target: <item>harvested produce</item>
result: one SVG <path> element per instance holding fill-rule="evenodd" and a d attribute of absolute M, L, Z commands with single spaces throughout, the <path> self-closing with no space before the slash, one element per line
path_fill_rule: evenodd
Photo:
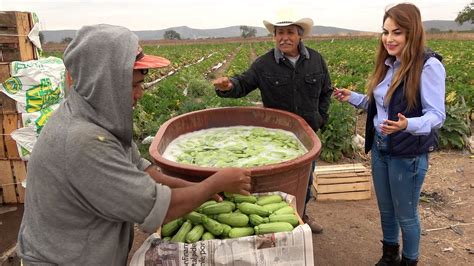
<path fill-rule="evenodd" d="M 209 167 L 253 167 L 277 163 L 294 159 L 306 153 L 307 150 L 295 135 L 291 132 L 279 129 L 273 129 L 261 127 L 241 126 L 235 126 L 231 127 L 215 128 L 200 130 L 182 135 L 172 141 L 168 146 L 162 156 L 169 160 L 181 163 Z"/>
<path fill-rule="evenodd" d="M 245 202 L 242 203 L 238 205 L 238 207 L 241 212 L 248 215 L 253 214 L 257 214 L 264 217 L 268 216 L 272 213 L 259 205 Z"/>
<path fill-rule="evenodd" d="M 181 226 L 184 222 L 183 218 L 178 218 L 174 220 L 173 220 L 162 226 L 161 233 L 162 236 L 165 237 L 172 236 Z"/>
<path fill-rule="evenodd" d="M 280 195 L 275 194 L 273 195 L 269 195 L 260 197 L 256 203 L 257 204 L 262 206 L 267 204 L 276 203 L 282 202 L 283 199 L 282 198 Z"/>
<path fill-rule="evenodd" d="M 224 232 L 224 228 L 221 223 L 209 217 L 205 216 L 202 221 L 203 224 L 206 229 L 215 236 L 219 236 L 220 235 Z"/>
<path fill-rule="evenodd" d="M 164 241 L 194 243 L 198 241 L 205 240 L 245 237 L 250 235 L 290 231 L 300 222 L 294 210 L 279 194 L 257 196 L 255 195 L 247 196 L 229 193 L 224 193 L 225 200 L 220 202 L 211 200 L 204 203 L 195 210 L 180 218 L 178 218 L 164 225 L 161 230 Z"/>
<path fill-rule="evenodd" d="M 218 203 L 206 206 L 207 207 L 202 208 L 201 213 L 209 215 L 214 214 L 229 213 L 233 211 L 233 207 L 230 205 L 226 203 L 221 202 L 219 203 Z"/>
<path fill-rule="evenodd" d="M 278 215 L 273 215 L 269 216 L 269 222 L 287 222 L 291 224 L 293 226 L 297 226 L 299 221 L 295 214 L 282 214 Z"/>
<path fill-rule="evenodd" d="M 186 236 L 186 242 L 189 243 L 194 243 L 200 240 L 205 230 L 203 225 L 201 224 L 196 224 Z"/>
<path fill-rule="evenodd" d="M 235 238 L 247 236 L 255 234 L 254 233 L 254 229 L 251 227 L 239 227 L 241 228 L 235 227 L 237 228 L 232 228 L 229 233 L 229 237 L 231 238 Z"/>
<path fill-rule="evenodd" d="M 272 222 L 268 223 L 263 223 L 259 225 L 254 227 L 255 233 L 258 234 L 274 233 L 279 232 L 292 231 L 293 227 L 290 223 L 286 222 Z"/>
<path fill-rule="evenodd" d="M 249 221 L 249 217 L 246 215 L 242 213 L 224 213 L 218 215 L 217 219 L 219 222 L 227 224 L 234 227 L 242 227 L 247 225 Z"/>
<path fill-rule="evenodd" d="M 188 220 L 186 220 L 181 226 L 177 233 L 172 237 L 170 241 L 173 242 L 184 242 L 186 239 L 187 234 L 191 231 L 192 227 L 192 223 Z"/>
<path fill-rule="evenodd" d="M 292 214 L 296 211 L 290 206 L 286 206 L 286 207 L 281 208 L 273 212 L 272 215 L 290 214 Z"/>

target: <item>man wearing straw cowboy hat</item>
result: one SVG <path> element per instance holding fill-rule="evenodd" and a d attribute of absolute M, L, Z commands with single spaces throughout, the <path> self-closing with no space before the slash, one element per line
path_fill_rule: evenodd
<path fill-rule="evenodd" d="M 286 17 L 281 17 L 274 22 L 264 20 L 263 22 L 268 31 L 274 35 L 275 47 L 255 60 L 247 71 L 234 77 L 220 77 L 213 81 L 218 96 L 236 98 L 243 97 L 254 90 L 259 88 L 264 106 L 289 111 L 301 116 L 312 128 L 316 132 L 325 124 L 328 118 L 328 112 L 332 90 L 330 78 L 325 61 L 319 53 L 303 44 L 302 38 L 310 36 L 313 24 L 312 18 L 295 19 L 287 14 Z M 313 233 L 322 233 L 322 227 L 306 214 L 306 206 L 303 220 L 310 225 Z M 311 187 L 313 180 L 313 175 L 311 170 L 306 197 L 306 205 L 311 198 Z M 312 169 L 313 171 L 316 163 L 313 162 Z"/>

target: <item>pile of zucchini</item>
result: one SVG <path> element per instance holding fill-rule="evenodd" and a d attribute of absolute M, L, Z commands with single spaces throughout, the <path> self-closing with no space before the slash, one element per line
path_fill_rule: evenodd
<path fill-rule="evenodd" d="M 270 233 L 292 231 L 294 227 L 298 225 L 299 221 L 294 209 L 278 194 L 258 196 L 251 195 L 247 196 L 236 194 L 224 193 L 225 198 L 222 202 L 218 202 L 211 200 L 204 203 L 194 211 L 184 216 L 174 220 L 162 226 L 161 233 L 163 240 L 173 242 L 180 242 L 193 243 L 202 240 L 234 238 Z"/>

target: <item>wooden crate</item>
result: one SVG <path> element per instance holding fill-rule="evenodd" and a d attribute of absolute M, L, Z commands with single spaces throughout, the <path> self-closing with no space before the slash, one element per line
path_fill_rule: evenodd
<path fill-rule="evenodd" d="M 371 182 L 371 174 L 369 170 L 361 164 L 339 164 L 341 165 L 323 166 L 317 166 L 314 173 L 314 177 L 313 186 L 317 192 L 317 200 L 362 200 L 371 198 L 372 185 Z"/>
<path fill-rule="evenodd" d="M 26 162 L 19 160 L 0 160 L 0 179 L 1 197 L 0 202 L 7 203 L 24 203 L 25 195 L 25 190 L 21 184 L 21 182 L 25 180 L 26 176 Z"/>
<path fill-rule="evenodd" d="M 26 177 L 26 162 L 22 161 L 19 155 L 16 143 L 11 137 L 11 132 L 20 127 L 21 123 L 20 114 L 0 114 L 0 126 L 1 130 L 0 143 L 0 191 L 1 189 L 0 198 L 1 198 L 0 202 L 7 203 L 24 203 L 24 189 L 20 184 Z"/>
<path fill-rule="evenodd" d="M 22 161 L 19 155 L 16 143 L 11 137 L 11 133 L 22 126 L 21 119 L 21 114 L 12 111 L 16 109 L 15 105 L 11 105 L 8 101 L 6 106 L 4 103 L 0 107 L 2 107 L 0 114 L 0 193 L 0 204 L 7 203 L 24 203 L 25 192 L 20 183 L 26 178 L 26 162 Z M 9 98 L 0 92 L 1 100 Z M 0 102 L 5 103 L 5 101 L 0 101 Z"/>
<path fill-rule="evenodd" d="M 24 203 L 24 189 L 20 184 L 26 177 L 26 162 L 22 161 L 19 155 L 16 143 L 11 137 L 10 133 L 21 126 L 21 115 L 16 113 L 14 114 L 4 114 L 0 113 L 0 160 L 0 202 L 5 203 Z"/>
<path fill-rule="evenodd" d="M 0 186 L 2 189 L 2 194 L 3 202 L 6 203 L 15 203 L 17 202 L 16 193 L 16 183 L 14 178 L 12 169 L 9 160 L 0 160 Z"/>
<path fill-rule="evenodd" d="M 24 203 L 24 189 L 20 184 L 26 177 L 26 163 L 20 159 L 16 143 L 11 137 L 11 132 L 22 126 L 21 120 L 21 116 L 17 111 L 16 102 L 4 94 L 0 92 L 0 193 L 0 204 L 7 203 Z M 10 63 L 13 61 L 26 61 L 33 60 L 38 58 L 35 47 L 30 41 L 27 36 L 33 26 L 33 18 L 31 13 L 26 12 L 2 11 L 0 14 L 0 82 L 3 82 L 10 77 Z"/>
<path fill-rule="evenodd" d="M 6 115 L 7 114 L 16 114 L 17 112 L 16 102 L 12 99 L 5 95 L 4 93 L 0 92 L 0 114 Z M 10 73 L 9 69 L 10 69 L 9 63 L 0 63 L 0 82 L 4 83 L 3 82 L 10 77 Z"/>
<path fill-rule="evenodd" d="M 0 14 L 0 62 L 23 61 L 31 60 L 37 58 L 36 50 L 27 36 L 33 27 L 33 19 L 31 13 L 27 12 L 3 11 Z"/>
<path fill-rule="evenodd" d="M 26 61 L 38 59 L 38 55 L 34 46 L 27 36 L 34 25 L 32 14 L 28 12 L 6 11 L 0 11 L 0 82 L 3 82 L 10 77 L 10 63 L 13 61 Z M 15 101 L 6 96 L 2 93 L 0 93 L 0 108 L 2 114 L 12 114 L 17 113 L 16 105 Z"/>

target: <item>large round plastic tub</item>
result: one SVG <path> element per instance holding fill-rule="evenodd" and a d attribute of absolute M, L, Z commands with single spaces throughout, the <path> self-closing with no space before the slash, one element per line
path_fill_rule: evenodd
<path fill-rule="evenodd" d="M 215 173 L 219 168 L 197 166 L 179 163 L 165 159 L 162 155 L 171 141 L 183 134 L 203 129 L 243 125 L 244 126 L 256 126 L 281 129 L 293 132 L 307 149 L 307 153 L 295 159 L 275 164 L 248 168 L 251 172 L 252 180 L 252 192 L 261 192 L 282 191 L 296 196 L 298 213 L 302 216 L 303 212 L 309 176 L 311 169 L 311 164 L 319 155 L 321 147 L 321 142 L 309 125 L 300 117 L 292 113 L 275 109 L 256 107 L 229 107 L 203 110 L 192 112 L 178 116 L 169 120 L 162 125 L 156 135 L 149 149 L 151 155 L 164 174 L 185 179 L 191 181 L 200 181 Z"/>

